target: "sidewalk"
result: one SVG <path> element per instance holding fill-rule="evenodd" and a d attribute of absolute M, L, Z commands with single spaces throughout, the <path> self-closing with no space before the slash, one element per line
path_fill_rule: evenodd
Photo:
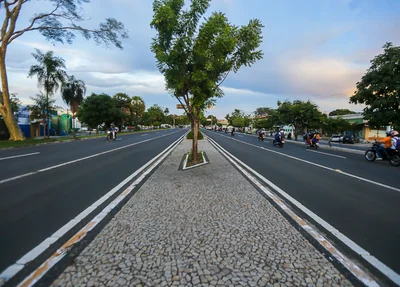
<path fill-rule="evenodd" d="M 322 254 L 318 251 L 235 169 L 205 140 L 199 141 L 200 149 L 206 151 L 211 163 L 200 167 L 178 172 L 178 167 L 184 153 L 190 150 L 191 141 L 184 140 L 172 153 L 121 210 L 51 286 L 236 286 L 352 286 Z"/>

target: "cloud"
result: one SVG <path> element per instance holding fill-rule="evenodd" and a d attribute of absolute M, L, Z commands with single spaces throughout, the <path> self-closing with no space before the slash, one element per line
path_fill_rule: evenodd
<path fill-rule="evenodd" d="M 239 25 L 247 23 L 250 18 L 259 18 L 265 26 L 263 30 L 264 41 L 262 45 L 264 59 L 259 61 L 250 68 L 244 67 L 236 74 L 231 73 L 224 83 L 225 96 L 217 101 L 217 108 L 211 112 L 222 117 L 237 107 L 250 113 L 260 106 L 276 107 L 276 100 L 310 99 L 328 111 L 336 108 L 349 107 L 348 96 L 353 92 L 355 85 L 369 66 L 369 61 L 382 51 L 383 44 L 387 41 L 391 41 L 396 45 L 400 45 L 400 35 L 397 30 L 400 25 L 400 18 L 397 12 L 400 7 L 398 1 L 382 1 L 377 4 L 373 1 L 351 0 L 324 1 L 314 0 L 298 2 L 254 0 L 250 6 L 246 0 L 214 0 L 206 16 L 216 10 L 224 12 L 232 23 Z M 123 22 L 129 31 L 130 38 L 123 41 L 124 50 L 113 48 L 107 49 L 102 45 L 98 46 L 91 40 L 87 41 L 78 35 L 73 45 L 49 44 L 38 32 L 26 33 L 9 46 L 7 57 L 7 67 L 11 92 L 17 92 L 24 101 L 38 92 L 36 79 L 28 79 L 27 74 L 30 66 L 36 63 L 31 54 L 37 48 L 43 51 L 53 50 L 56 55 L 66 59 L 67 72 L 86 82 L 88 92 L 105 93 L 112 95 L 119 92 L 143 96 L 148 106 L 157 103 L 178 113 L 183 112 L 175 110 L 176 99 L 168 95 L 164 88 L 164 78 L 156 68 L 154 56 L 150 50 L 151 39 L 156 33 L 150 26 L 153 14 L 151 0 L 113 0 L 112 7 L 104 0 L 98 0 L 98 3 L 84 4 L 84 10 L 89 19 L 82 24 L 86 27 L 95 27 L 107 17 L 114 17 Z M 24 27 L 33 13 L 48 10 L 52 7 L 45 1 L 35 1 L 35 6 L 28 2 L 19 19 L 19 29 Z M 59 104 L 63 103 L 58 92 L 56 96 Z M 375 12 L 374 21 L 371 21 L 371 11 Z M 339 97 L 326 97 L 341 93 Z M 351 109 L 358 109 L 362 106 L 355 106 Z"/>

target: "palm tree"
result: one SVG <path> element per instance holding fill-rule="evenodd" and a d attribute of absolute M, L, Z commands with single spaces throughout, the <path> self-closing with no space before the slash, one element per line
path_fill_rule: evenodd
<path fill-rule="evenodd" d="M 82 80 L 78 80 L 72 75 L 73 76 L 68 76 L 68 81 L 63 83 L 61 87 L 62 98 L 65 103 L 70 107 L 72 114 L 73 120 L 75 120 L 75 115 L 78 111 L 80 105 L 83 101 L 86 93 L 86 88 L 85 84 Z"/>
<path fill-rule="evenodd" d="M 32 77 L 36 74 L 38 82 L 38 87 L 44 89 L 46 101 L 45 108 L 46 106 L 45 112 L 47 120 L 48 129 L 47 130 L 47 136 L 49 136 L 50 125 L 48 124 L 50 116 L 49 115 L 49 106 L 50 102 L 49 98 L 56 92 L 64 82 L 67 75 L 64 69 L 66 69 L 65 62 L 63 58 L 58 57 L 54 55 L 53 51 L 49 51 L 44 54 L 38 49 L 35 49 L 37 53 L 32 53 L 33 57 L 37 60 L 39 64 L 31 66 L 28 77 Z"/>

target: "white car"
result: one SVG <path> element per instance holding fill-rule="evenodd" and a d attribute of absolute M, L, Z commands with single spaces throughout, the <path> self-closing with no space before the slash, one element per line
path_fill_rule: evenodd
<path fill-rule="evenodd" d="M 333 134 L 330 140 L 332 142 L 341 142 L 343 141 L 343 137 L 342 135 L 334 134 Z"/>

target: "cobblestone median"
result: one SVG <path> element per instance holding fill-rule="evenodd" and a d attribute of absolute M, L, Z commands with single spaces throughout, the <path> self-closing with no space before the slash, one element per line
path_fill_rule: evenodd
<path fill-rule="evenodd" d="M 189 151 L 191 142 L 184 140 L 150 178 L 100 233 L 51 286 L 275 286 L 352 286 L 321 253 L 317 250 L 214 149 L 207 141 L 201 141 L 200 146 L 210 158 L 211 164 L 184 171 L 177 171 L 183 153 Z"/>

